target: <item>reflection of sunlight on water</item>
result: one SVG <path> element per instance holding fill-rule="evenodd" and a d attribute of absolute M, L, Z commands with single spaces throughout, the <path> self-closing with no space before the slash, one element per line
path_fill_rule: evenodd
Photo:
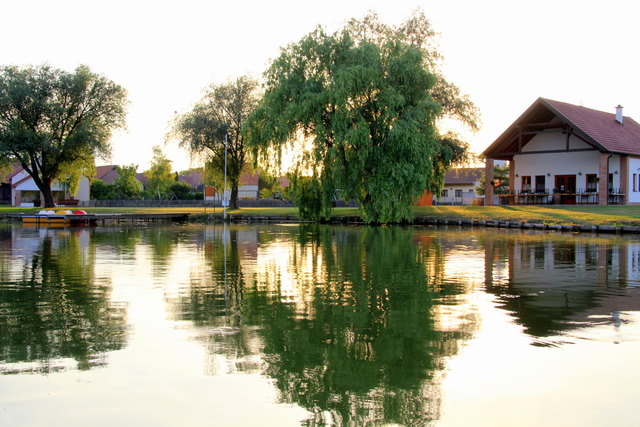
<path fill-rule="evenodd" d="M 186 228 L 166 243 L 152 241 L 162 233 L 142 231 L 128 244 L 92 244 L 88 233 L 30 231 L 13 236 L 18 263 L 0 264 L 6 277 L 22 277 L 25 262 L 42 252 L 42 239 L 48 235 L 54 255 L 63 250 L 79 259 L 88 281 L 111 290 L 105 298 L 126 309 L 128 330 L 125 347 L 92 355 L 91 371 L 72 370 L 78 362 L 63 358 L 47 359 L 49 378 L 32 375 L 29 384 L 20 381 L 20 375 L 40 370 L 42 363 L 20 362 L 0 367 L 17 375 L 0 377 L 6 391 L 1 396 L 39 408 L 25 420 L 44 425 L 44 414 L 60 414 L 60 406 L 96 409 L 95 401 L 111 409 L 102 421 L 113 424 L 123 417 L 131 422 L 203 425 L 214 419 L 220 424 L 263 423 L 298 425 L 300 420 L 334 422 L 343 418 L 352 422 L 393 425 L 401 418 L 409 425 L 440 418 L 440 425 L 536 425 L 558 421 L 593 425 L 628 424 L 639 416 L 635 397 L 640 371 L 634 369 L 640 349 L 640 304 L 638 288 L 640 250 L 602 238 L 466 231 L 455 232 L 383 230 L 384 242 L 405 247 L 376 252 L 362 242 L 379 242 L 376 230 L 336 228 L 325 236 L 310 228 L 308 239 L 297 239 L 298 227 L 211 226 Z M 11 246 L 2 241 L 1 253 L 11 253 Z M 30 386 L 36 384 L 40 398 L 35 398 Z M 421 282 L 411 286 L 407 277 Z M 403 256 L 389 261 L 388 254 Z M 9 292 L 20 285 L 8 284 Z"/>
<path fill-rule="evenodd" d="M 484 251 L 476 247 L 467 247 L 457 248 L 446 251 L 443 258 L 443 275 L 445 280 L 464 283 L 468 290 L 484 285 L 484 270 L 485 256 Z"/>
<path fill-rule="evenodd" d="M 259 245 L 256 262 L 255 277 L 259 287 L 263 288 L 267 293 L 278 295 L 281 300 L 289 302 L 296 306 L 296 312 L 312 316 L 311 308 L 308 304 L 312 297 L 316 284 L 326 281 L 326 274 L 324 270 L 322 253 L 310 246 L 292 245 L 292 241 L 275 241 L 268 244 Z"/>

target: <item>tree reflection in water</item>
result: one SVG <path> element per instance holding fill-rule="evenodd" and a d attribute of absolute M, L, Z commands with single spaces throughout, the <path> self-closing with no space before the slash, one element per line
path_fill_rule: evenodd
<path fill-rule="evenodd" d="M 68 368 L 63 358 L 75 359 L 79 370 L 105 364 L 104 353 L 123 348 L 126 338 L 126 312 L 124 307 L 115 305 L 109 301 L 110 287 L 107 283 L 97 283 L 94 274 L 95 254 L 88 242 L 90 230 L 23 230 L 16 227 L 12 232 L 1 235 L 3 247 L 10 246 L 12 238 L 23 241 L 15 246 L 21 251 L 2 273 L 0 292 L 0 349 L 0 373 L 28 372 L 45 373 Z M 17 362 L 31 362 L 23 364 Z"/>
<path fill-rule="evenodd" d="M 473 322 L 459 322 L 457 329 L 442 328 L 438 306 L 457 300 L 450 296 L 463 291 L 461 286 L 434 284 L 427 275 L 437 247 L 416 245 L 413 230 L 396 227 L 380 228 L 338 228 L 313 225 L 258 232 L 255 264 L 242 258 L 237 229 L 232 228 L 226 237 L 228 243 L 224 246 L 222 233 L 209 242 L 207 257 L 212 267 L 213 284 L 194 283 L 188 295 L 173 301 L 173 313 L 182 320 L 190 320 L 204 332 L 200 339 L 204 340 L 212 353 L 223 354 L 236 362 L 235 368 L 260 369 L 274 380 L 283 402 L 299 404 L 314 414 L 305 422 L 310 425 L 337 424 L 397 423 L 405 425 L 421 424 L 438 418 L 440 397 L 439 382 L 443 375 L 444 359 L 457 353 L 460 341 L 469 338 L 476 326 Z M 222 272 L 226 245 L 226 277 Z M 247 361 L 261 359 L 264 366 Z"/>

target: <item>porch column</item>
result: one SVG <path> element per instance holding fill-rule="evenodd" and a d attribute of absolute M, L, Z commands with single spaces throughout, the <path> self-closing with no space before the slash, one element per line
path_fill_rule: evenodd
<path fill-rule="evenodd" d="M 629 193 L 629 178 L 628 174 L 629 168 L 628 169 L 629 159 L 629 155 L 620 155 L 620 188 L 622 195 L 621 205 L 627 205 Z"/>
<path fill-rule="evenodd" d="M 493 206 L 493 201 L 494 191 L 492 183 L 494 171 L 494 160 L 490 158 L 485 158 L 485 182 L 484 187 L 485 191 L 484 206 Z"/>
<path fill-rule="evenodd" d="M 599 205 L 608 205 L 608 162 L 609 154 L 605 153 L 599 153 L 599 166 L 598 179 L 599 177 L 598 185 Z"/>
<path fill-rule="evenodd" d="M 516 160 L 513 159 L 509 160 L 509 193 L 511 194 L 515 194 L 515 172 L 516 166 L 515 161 Z"/>

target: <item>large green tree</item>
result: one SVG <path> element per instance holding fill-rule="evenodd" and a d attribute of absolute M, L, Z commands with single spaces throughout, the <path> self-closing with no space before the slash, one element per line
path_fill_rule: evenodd
<path fill-rule="evenodd" d="M 209 170 L 213 169 L 217 177 L 216 181 L 220 181 L 225 171 L 225 136 L 227 136 L 227 178 L 231 189 L 230 198 L 230 208 L 237 208 L 238 190 L 240 175 L 249 162 L 249 154 L 242 129 L 250 115 L 255 109 L 260 99 L 259 92 L 259 83 L 254 79 L 248 76 L 242 76 L 232 81 L 218 85 L 213 84 L 206 90 L 202 99 L 195 105 L 191 111 L 177 117 L 172 124 L 172 129 L 169 135 L 178 139 L 181 147 L 186 148 L 192 155 L 204 157 Z"/>
<path fill-rule="evenodd" d="M 386 26 L 373 13 L 360 20 L 352 20 L 341 30 L 329 35 L 320 27 L 299 41 L 286 47 L 265 73 L 266 91 L 259 107 L 250 119 L 246 131 L 251 142 L 264 157 L 304 140 L 311 143 L 299 167 L 299 174 L 312 175 L 313 185 L 303 178 L 300 190 L 310 200 L 309 184 L 314 190 L 315 217 L 327 217 L 335 190 L 340 189 L 343 195 L 357 200 L 366 222 L 392 222 L 411 221 L 414 201 L 426 190 L 436 193 L 441 188 L 444 174 L 450 165 L 464 156 L 467 146 L 451 134 L 441 135 L 437 126 L 440 119 L 449 117 L 460 120 L 475 129 L 477 125 L 477 110 L 467 97 L 461 95 L 459 89 L 444 78 L 437 67 L 440 57 L 433 45 L 434 32 L 424 14 L 417 12 L 399 27 Z"/>
<path fill-rule="evenodd" d="M 157 195 L 159 199 L 169 191 L 169 187 L 175 182 L 175 175 L 172 171 L 172 161 L 163 153 L 161 148 L 157 145 L 152 148 L 153 152 L 153 156 L 151 161 L 149 170 L 144 173 L 148 177 L 147 190 L 154 197 Z"/>
<path fill-rule="evenodd" d="M 110 150 L 109 141 L 113 130 L 125 126 L 126 90 L 108 79 L 92 72 L 87 66 L 79 66 L 73 73 L 45 66 L 35 67 L 0 66 L 0 157 L 15 158 L 31 176 L 43 195 L 46 208 L 55 206 L 50 184 L 55 180 L 79 179 L 78 171 L 86 170 L 88 174 L 92 168 L 94 156 L 108 157 Z"/>

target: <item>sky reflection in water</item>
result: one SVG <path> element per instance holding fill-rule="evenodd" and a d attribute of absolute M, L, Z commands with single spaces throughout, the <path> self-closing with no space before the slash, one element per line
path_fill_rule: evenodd
<path fill-rule="evenodd" d="M 323 227 L 319 226 L 187 225 L 173 226 L 48 230 L 6 226 L 0 229 L 0 374 L 0 422 L 4 425 L 39 425 L 54 421 L 66 425 L 179 425 L 317 425 L 334 424 L 537 425 L 544 423 L 571 425 L 633 424 L 639 415 L 634 390 L 640 376 L 634 368 L 640 355 L 638 317 L 640 306 L 640 240 L 621 237 L 472 229 Z"/>

